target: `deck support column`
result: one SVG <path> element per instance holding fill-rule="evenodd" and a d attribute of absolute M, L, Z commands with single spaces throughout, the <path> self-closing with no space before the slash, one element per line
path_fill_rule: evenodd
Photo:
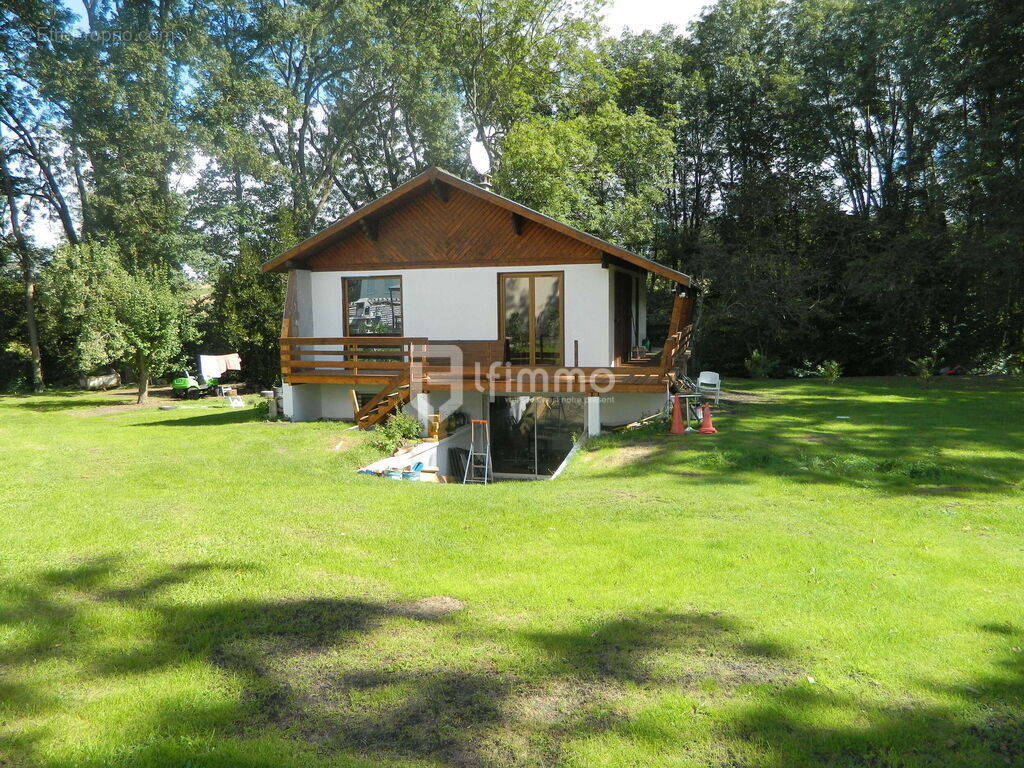
<path fill-rule="evenodd" d="M 586 396 L 585 413 L 586 432 L 590 436 L 596 436 L 600 434 L 601 429 L 600 406 L 600 396 Z"/>
<path fill-rule="evenodd" d="M 411 402 L 415 415 L 421 426 L 421 436 L 426 436 L 428 432 L 430 407 L 428 393 L 424 392 L 417 392 L 414 396 Z"/>
<path fill-rule="evenodd" d="M 283 416 L 289 420 L 294 420 L 295 407 L 293 387 L 287 383 L 283 383 L 282 388 L 282 404 Z"/>

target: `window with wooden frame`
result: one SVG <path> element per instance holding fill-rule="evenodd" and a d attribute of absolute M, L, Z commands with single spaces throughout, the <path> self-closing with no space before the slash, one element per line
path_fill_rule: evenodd
<path fill-rule="evenodd" d="M 342 278 L 345 336 L 403 336 L 402 280 L 400 276 L 374 276 Z"/>
<path fill-rule="evenodd" d="M 505 362 L 515 365 L 562 365 L 564 358 L 564 272 L 500 273 L 498 277 L 499 315 L 499 337 L 503 343 Z"/>

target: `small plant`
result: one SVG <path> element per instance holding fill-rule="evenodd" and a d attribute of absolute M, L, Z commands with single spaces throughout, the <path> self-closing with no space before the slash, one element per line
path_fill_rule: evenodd
<path fill-rule="evenodd" d="M 400 448 L 418 439 L 421 434 L 421 426 L 418 420 L 402 413 L 395 413 L 388 418 L 386 422 L 375 429 L 369 440 L 370 445 L 389 454 L 393 453 Z"/>
<path fill-rule="evenodd" d="M 842 374 L 842 367 L 836 360 L 826 360 L 817 366 L 817 372 L 823 378 L 827 384 L 832 384 L 836 383 Z"/>
<path fill-rule="evenodd" d="M 910 364 L 913 375 L 924 385 L 929 381 L 936 364 L 935 358 L 930 356 L 927 356 L 919 358 L 907 360 Z"/>
<path fill-rule="evenodd" d="M 769 377 L 776 367 L 776 361 L 764 354 L 759 350 L 753 350 L 748 358 L 744 361 L 744 365 L 750 377 L 757 379 L 765 379 Z"/>
<path fill-rule="evenodd" d="M 790 375 L 794 378 L 807 378 L 819 375 L 816 367 L 809 361 L 804 360 L 801 366 L 796 366 L 790 371 Z"/>

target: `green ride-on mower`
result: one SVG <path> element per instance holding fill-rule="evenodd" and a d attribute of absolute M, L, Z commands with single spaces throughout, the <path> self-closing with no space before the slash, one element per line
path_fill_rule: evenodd
<path fill-rule="evenodd" d="M 218 385 L 237 381 L 240 371 L 241 363 L 237 354 L 230 355 L 199 355 L 198 360 L 199 374 L 195 376 L 185 370 L 171 382 L 172 394 L 179 399 L 197 399 L 217 393 Z"/>
<path fill-rule="evenodd" d="M 213 393 L 219 383 L 218 379 L 207 380 L 198 378 L 184 371 L 182 375 L 172 380 L 171 384 L 173 395 L 180 399 L 198 399 Z"/>

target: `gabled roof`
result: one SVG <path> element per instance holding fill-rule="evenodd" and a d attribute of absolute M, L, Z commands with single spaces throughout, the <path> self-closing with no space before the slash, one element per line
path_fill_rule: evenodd
<path fill-rule="evenodd" d="M 355 211 L 322 231 L 263 264 L 264 272 L 287 270 L 289 262 L 300 261 L 318 251 L 321 247 L 338 239 L 366 218 L 378 214 L 383 214 L 407 197 L 420 191 L 425 185 L 437 183 L 444 184 L 478 197 L 592 247 L 602 252 L 682 285 L 689 285 L 689 276 L 610 243 L 462 179 L 437 167 L 430 167 L 420 174 L 401 185 L 389 193 Z"/>

